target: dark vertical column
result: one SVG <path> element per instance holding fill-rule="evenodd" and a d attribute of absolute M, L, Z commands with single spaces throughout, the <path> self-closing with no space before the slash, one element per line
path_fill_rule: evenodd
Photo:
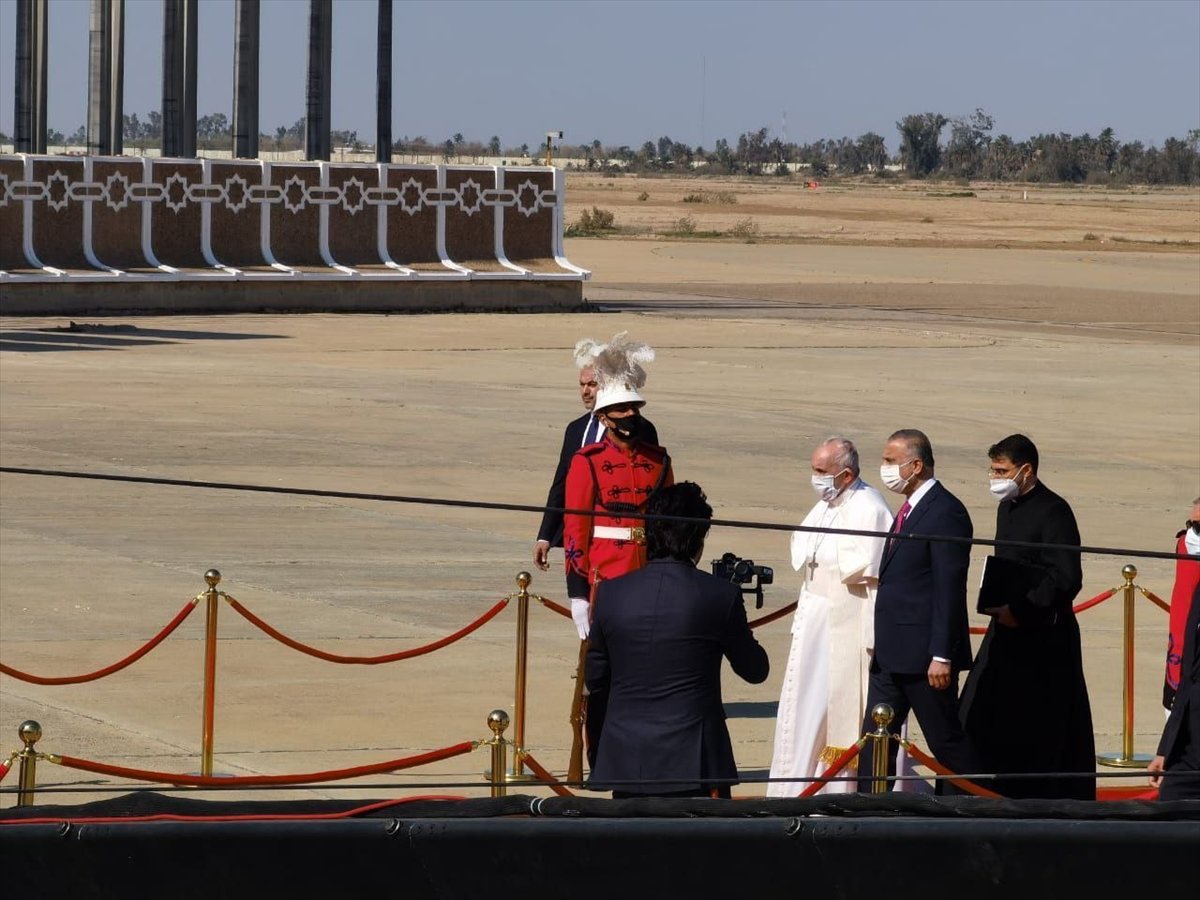
<path fill-rule="evenodd" d="M 33 83 L 32 98 L 33 120 L 33 153 L 45 153 L 47 149 L 47 139 L 48 123 L 47 117 L 48 83 L 48 0 L 34 0 L 34 15 L 32 48 L 33 56 L 31 71 Z"/>
<path fill-rule="evenodd" d="M 17 0 L 15 29 L 14 116 L 14 150 L 19 153 L 33 153 L 34 109 L 34 90 L 33 77 L 35 0 Z"/>
<path fill-rule="evenodd" d="M 87 141 L 87 152 L 92 155 L 108 155 L 111 151 L 111 29 L 111 0 L 91 0 L 89 31 L 89 63 Z"/>
<path fill-rule="evenodd" d="M 332 0 L 310 0 L 307 82 L 306 87 L 306 117 L 305 132 L 306 158 L 310 160 L 329 160 L 331 151 L 330 123 L 331 107 L 331 68 Z"/>
<path fill-rule="evenodd" d="M 197 23 L 197 0 L 164 0 L 163 45 L 163 83 L 162 104 L 163 126 L 163 156 L 188 157 L 196 156 Z"/>
<path fill-rule="evenodd" d="M 123 92 L 124 70 L 124 20 L 125 0 L 110 0 L 110 73 L 111 79 L 109 87 L 110 101 L 110 144 L 112 153 L 119 156 L 123 151 Z"/>
<path fill-rule="evenodd" d="M 195 157 L 197 150 L 197 94 L 198 72 L 198 0 L 183 0 L 184 49 L 183 56 L 183 82 L 180 155 L 189 158 Z"/>
<path fill-rule="evenodd" d="M 378 162 L 386 163 L 391 161 L 392 128 L 392 0 L 378 0 L 377 51 L 377 112 L 376 157 Z"/>
<path fill-rule="evenodd" d="M 238 158 L 257 158 L 260 132 L 258 104 L 259 94 L 259 67 L 260 49 L 259 26 L 259 0 L 236 0 L 235 14 L 234 86 L 233 131 L 234 139 L 234 156 Z"/>

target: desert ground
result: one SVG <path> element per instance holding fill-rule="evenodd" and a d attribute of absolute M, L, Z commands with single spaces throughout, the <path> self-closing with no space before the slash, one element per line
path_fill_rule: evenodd
<path fill-rule="evenodd" d="M 13 466 L 534 505 L 543 503 L 566 421 L 580 412 L 570 351 L 578 338 L 627 331 L 658 349 L 646 390 L 648 409 L 681 477 L 701 483 L 721 518 L 781 524 L 781 531 L 714 527 L 705 556 L 730 550 L 776 569 L 763 613 L 793 601 L 800 581 L 787 562 L 787 528 L 812 506 L 807 457 L 818 440 L 838 432 L 857 441 L 871 483 L 886 435 L 903 426 L 930 434 L 940 477 L 969 507 L 978 537 L 993 536 L 995 504 L 987 490 L 986 446 L 1017 430 L 1039 443 L 1044 481 L 1072 502 L 1086 546 L 1170 551 L 1200 483 L 1200 191 L 883 183 L 802 185 L 776 180 L 728 181 L 574 176 L 568 182 L 568 222 L 594 206 L 614 213 L 615 232 L 566 240 L 569 258 L 592 271 L 583 313 L 169 317 L 86 320 L 0 318 L 0 463 Z M 370 656 L 423 645 L 465 626 L 514 589 L 516 573 L 530 569 L 536 514 L 0 474 L 0 662 L 42 676 L 89 673 L 133 652 L 203 588 L 203 571 L 220 568 L 223 589 L 290 637 L 336 654 Z M 516 603 L 464 640 L 426 656 L 380 666 L 335 665 L 282 647 L 221 604 L 214 769 L 228 775 L 304 773 L 380 762 L 487 736 L 487 712 L 513 706 Z M 134 768 L 196 773 L 200 762 L 203 607 L 152 652 L 122 672 L 83 685 L 37 686 L 0 674 L 0 758 L 19 748 L 17 725 L 29 718 L 44 726 L 40 750 Z M 535 603 L 530 610 L 526 748 L 547 768 L 564 771 L 570 742 L 567 719 L 578 640 L 570 623 Z M 755 687 L 727 675 L 724 694 L 743 783 L 734 794 L 761 795 L 790 630 L 786 618 L 756 631 L 772 657 L 772 677 Z M 1121 749 L 1122 608 L 1117 596 L 1080 616 L 1098 750 Z M 270 796 L 483 795 L 484 749 L 425 768 Z M 1137 597 L 1135 751 L 1152 753 L 1160 728 L 1166 614 Z M 1121 583 L 1121 566 L 1135 562 L 1140 586 L 1169 599 L 1174 563 L 1089 552 L 1081 601 Z M 91 800 L 131 783 L 41 762 L 39 804 Z M 548 574 L 534 570 L 533 591 L 562 602 L 561 554 Z M 973 578 L 987 549 L 973 553 Z"/>

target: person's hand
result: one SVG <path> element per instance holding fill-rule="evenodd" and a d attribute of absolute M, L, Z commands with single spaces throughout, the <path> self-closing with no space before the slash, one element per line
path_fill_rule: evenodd
<path fill-rule="evenodd" d="M 1156 755 L 1152 761 L 1147 766 L 1147 770 L 1150 774 L 1149 781 L 1150 787 L 1156 789 L 1160 789 L 1163 779 L 1162 774 L 1165 770 L 1165 758 L 1161 755 Z"/>
<path fill-rule="evenodd" d="M 1010 628 L 1018 628 L 1019 624 L 1013 615 L 1009 605 L 1007 604 L 1001 606 L 985 609 L 984 613 L 991 616 L 1000 624 Z"/>
<path fill-rule="evenodd" d="M 548 555 L 550 548 L 550 542 L 542 539 L 535 542 L 533 557 L 534 564 L 542 571 L 548 571 L 549 567 Z"/>
<path fill-rule="evenodd" d="M 935 660 L 931 660 L 927 675 L 930 686 L 937 690 L 945 690 L 951 685 L 951 667 L 949 663 L 942 662 Z"/>
<path fill-rule="evenodd" d="M 570 599 L 572 617 L 576 625 L 581 640 L 586 640 L 590 630 L 590 606 L 587 599 L 575 598 Z"/>

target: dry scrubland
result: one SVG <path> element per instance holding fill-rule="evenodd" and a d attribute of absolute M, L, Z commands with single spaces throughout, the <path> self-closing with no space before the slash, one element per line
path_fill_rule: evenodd
<path fill-rule="evenodd" d="M 772 179 L 727 182 L 571 176 L 568 221 L 594 206 L 614 212 L 617 235 L 567 240 L 567 255 L 596 274 L 584 290 L 593 312 L 567 315 L 229 316 L 105 320 L 110 331 L 62 332 L 60 320 L 0 319 L 0 461 L 12 465 L 522 503 L 542 501 L 565 421 L 577 413 L 568 348 L 580 337 L 627 329 L 656 346 L 647 411 L 670 447 L 679 477 L 700 481 L 723 518 L 797 522 L 813 502 L 805 463 L 813 443 L 835 431 L 858 440 L 872 481 L 879 447 L 895 427 L 924 427 L 936 448 L 939 474 L 970 508 L 978 536 L 992 535 L 995 508 L 986 487 L 985 446 L 1014 429 L 1030 433 L 1042 448 L 1044 480 L 1074 503 L 1086 544 L 1167 549 L 1200 486 L 1200 201 L 1197 191 L 1104 191 L 945 185 L 829 184 L 814 192 Z M 29 671 L 58 676 L 96 669 L 128 653 L 173 616 L 212 564 L 225 572 L 224 588 L 288 634 L 336 653 L 370 655 L 425 643 L 455 630 L 487 609 L 528 564 L 536 517 L 511 513 L 67 481 L 0 475 L 0 660 Z M 381 667 L 336 666 L 289 652 L 222 609 L 216 743 L 218 771 L 284 773 L 365 764 L 484 736 L 486 711 L 512 703 L 514 609 L 461 643 L 425 657 Z M 0 675 L 0 750 L 14 749 L 20 720 L 41 719 L 44 750 L 153 769 L 196 771 L 203 625 L 197 614 L 155 652 L 122 673 L 87 685 L 41 688 Z M 564 769 L 569 741 L 566 721 L 577 642 L 565 621 L 536 606 L 531 613 L 528 745 L 544 765 Z M 726 696 L 739 763 L 750 776 L 766 769 L 789 627 L 783 621 L 758 632 L 776 668 L 762 687 L 727 681 Z M 1114 599 L 1081 617 L 1099 748 L 1120 747 L 1121 610 Z M 1156 739 L 1166 616 L 1138 600 L 1136 750 L 1151 751 Z M 799 581 L 786 564 L 787 534 L 719 528 L 710 537 L 709 556 L 731 549 L 777 569 L 768 607 L 793 600 Z M 426 794 L 442 781 L 470 781 L 474 795 L 485 759 L 480 753 L 394 778 Z M 1124 557 L 1085 556 L 1085 597 L 1117 584 Z M 757 238 L 663 239 L 687 215 L 701 232 L 725 232 L 749 217 L 758 227 Z M 43 765 L 40 783 L 76 783 L 89 797 L 105 780 Z M 1172 563 L 1142 560 L 1139 583 L 1168 595 Z M 379 798 L 396 789 L 327 787 L 319 794 Z M 561 575 L 535 573 L 534 589 L 561 600 Z M 734 197 L 734 203 L 683 203 L 700 191 Z"/>

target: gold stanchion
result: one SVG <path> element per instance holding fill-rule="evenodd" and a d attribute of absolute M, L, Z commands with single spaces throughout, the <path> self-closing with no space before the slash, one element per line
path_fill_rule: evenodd
<path fill-rule="evenodd" d="M 505 777 L 509 783 L 537 781 L 536 777 L 525 771 L 523 763 L 525 744 L 528 627 L 531 575 L 523 571 L 516 576 L 518 591 L 516 595 L 518 608 L 517 615 L 517 636 L 516 645 L 514 718 L 515 722 L 511 766 Z"/>
<path fill-rule="evenodd" d="M 495 709 L 487 716 L 487 725 L 494 735 L 490 742 L 491 748 L 491 767 L 490 772 L 485 772 L 491 783 L 491 797 L 506 797 L 507 786 L 506 769 L 506 742 L 503 735 L 510 722 L 507 712 L 502 709 Z"/>
<path fill-rule="evenodd" d="M 1126 583 L 1122 586 L 1124 613 L 1124 635 L 1123 658 L 1124 667 L 1123 690 L 1123 717 L 1122 748 L 1120 753 L 1109 753 L 1097 754 L 1097 762 L 1105 766 L 1125 768 L 1143 768 L 1152 760 L 1149 755 L 1133 753 L 1134 717 L 1134 603 L 1137 586 L 1133 583 L 1139 571 L 1133 564 L 1127 564 L 1120 570 Z"/>
<path fill-rule="evenodd" d="M 215 711 L 215 693 L 218 605 L 219 592 L 217 586 L 221 580 L 221 573 L 215 569 L 210 569 L 203 575 L 208 588 L 204 593 L 206 601 L 206 617 L 203 702 L 201 776 L 211 776 L 213 768 L 213 742 Z"/>
<path fill-rule="evenodd" d="M 36 768 L 37 754 L 33 746 L 42 736 L 42 728 L 38 722 L 28 719 L 19 726 L 18 735 L 25 748 L 19 753 L 19 786 L 17 800 L 17 806 L 25 806 L 33 804 L 36 781 Z"/>
<path fill-rule="evenodd" d="M 872 776 L 871 793 L 886 793 L 889 789 L 888 778 L 888 767 L 890 734 L 888 729 L 894 718 L 894 710 L 889 704 L 881 703 L 873 707 L 871 715 L 876 727 L 875 731 L 870 735 L 872 742 Z"/>

